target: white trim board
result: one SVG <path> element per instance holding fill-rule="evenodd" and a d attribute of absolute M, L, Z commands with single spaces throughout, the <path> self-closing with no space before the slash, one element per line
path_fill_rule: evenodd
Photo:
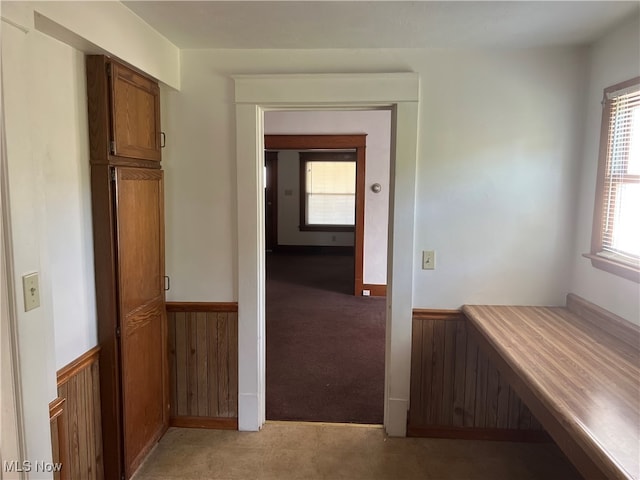
<path fill-rule="evenodd" d="M 388 274 L 385 364 L 385 406 L 384 425 L 388 435 L 405 436 L 410 383 L 411 320 L 413 279 L 415 192 L 419 89 L 419 79 L 416 73 L 389 73 L 385 74 L 256 75 L 235 75 L 238 236 L 238 294 L 239 390 L 238 423 L 240 430 L 258 431 L 265 422 L 265 285 L 263 169 L 264 135 L 263 120 L 265 110 L 297 109 L 308 110 L 332 108 L 353 109 L 389 107 L 392 111 L 391 167 Z"/>

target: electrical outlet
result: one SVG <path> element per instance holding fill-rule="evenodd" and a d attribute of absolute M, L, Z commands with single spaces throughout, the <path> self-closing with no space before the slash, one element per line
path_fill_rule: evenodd
<path fill-rule="evenodd" d="M 431 270 L 435 269 L 435 252 L 433 251 L 423 251 L 422 254 L 422 269 L 425 270 Z"/>
<path fill-rule="evenodd" d="M 366 289 L 363 289 L 362 294 L 362 296 L 370 296 L 370 290 Z"/>
<path fill-rule="evenodd" d="M 39 289 L 39 284 L 38 273 L 37 272 L 22 276 L 23 284 L 24 306 L 25 312 L 29 311 L 36 308 L 40 306 Z"/>

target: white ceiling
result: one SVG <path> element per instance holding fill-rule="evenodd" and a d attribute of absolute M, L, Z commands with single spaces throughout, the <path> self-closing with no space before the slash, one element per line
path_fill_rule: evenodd
<path fill-rule="evenodd" d="M 451 48 L 496 47 L 533 47 L 555 45 L 575 45 L 589 43 L 625 16 L 638 13 L 639 1 L 406 1 L 225 1 L 144 1 L 123 1 L 123 3 L 177 46 L 183 49 L 198 48 L 290 48 L 311 49 L 334 48 Z"/>

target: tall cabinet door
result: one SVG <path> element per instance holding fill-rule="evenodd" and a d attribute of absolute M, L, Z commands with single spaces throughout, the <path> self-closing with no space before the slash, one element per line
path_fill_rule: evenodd
<path fill-rule="evenodd" d="M 124 456 L 125 477 L 129 478 L 168 426 L 168 384 L 167 333 L 164 291 L 164 246 L 163 171 L 151 169 L 116 167 L 115 185 L 117 218 L 116 235 L 118 260 L 119 300 L 119 316 Z"/>

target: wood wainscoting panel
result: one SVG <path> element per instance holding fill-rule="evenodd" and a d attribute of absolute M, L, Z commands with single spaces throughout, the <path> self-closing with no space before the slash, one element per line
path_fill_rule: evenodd
<path fill-rule="evenodd" d="M 537 441 L 549 441 L 548 437 L 539 423 L 490 361 L 487 355 L 467 333 L 467 320 L 459 310 L 423 310 L 417 309 L 413 313 L 410 397 L 408 432 L 409 436 L 427 436 L 452 438 Z"/>
<path fill-rule="evenodd" d="M 169 339 L 171 386 L 171 414 L 170 425 L 176 426 L 208 428 L 237 429 L 238 377 L 238 336 L 237 303 L 200 303 L 173 303 L 167 303 L 167 313 L 169 329 Z"/>
<path fill-rule="evenodd" d="M 65 435 L 64 408 L 65 398 L 58 397 L 49 403 L 49 411 L 52 451 L 52 461 L 54 465 L 61 465 L 60 469 L 54 468 L 53 475 L 54 480 L 68 480 L 67 469 L 63 468 L 68 464 L 67 451 L 67 443 Z"/>
<path fill-rule="evenodd" d="M 100 347 L 95 347 L 57 372 L 58 397 L 64 400 L 64 407 L 56 426 L 58 430 L 59 455 L 63 464 L 60 479 L 67 479 L 100 480 L 104 479 L 102 439 L 99 374 L 99 359 Z"/>

